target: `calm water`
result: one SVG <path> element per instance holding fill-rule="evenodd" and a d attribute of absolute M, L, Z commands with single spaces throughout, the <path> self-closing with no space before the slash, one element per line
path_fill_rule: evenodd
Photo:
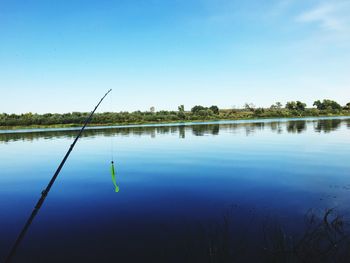
<path fill-rule="evenodd" d="M 350 213 L 350 118 L 329 119 L 276 120 L 229 122 L 188 125 L 154 126 L 87 130 L 72 153 L 18 252 L 15 262 L 142 262 L 180 260 L 185 250 L 191 248 L 190 237 L 199 226 L 205 228 L 220 220 L 226 211 L 233 211 L 238 229 L 253 230 L 247 222 L 251 219 L 258 225 L 259 220 L 268 216 L 277 220 L 291 229 L 297 229 L 309 208 L 320 209 L 335 207 L 344 214 Z M 75 130 L 63 131 L 8 133 L 0 133 L 0 258 L 5 256 L 23 224 L 76 134 Z M 110 173 L 111 154 L 115 161 L 120 192 L 115 194 Z M 254 238 L 255 231 L 250 231 L 250 236 Z"/>

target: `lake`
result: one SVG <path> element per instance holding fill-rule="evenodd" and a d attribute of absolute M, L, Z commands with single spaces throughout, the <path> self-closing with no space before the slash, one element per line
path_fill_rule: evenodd
<path fill-rule="evenodd" d="M 223 252 L 233 257 L 244 240 L 248 242 L 237 262 L 245 262 L 252 254 L 261 255 L 253 249 L 268 249 L 263 231 L 268 224 L 281 227 L 285 233 L 301 233 L 305 226 L 305 216 L 311 211 L 318 213 L 334 207 L 341 216 L 350 213 L 350 117 L 334 118 L 277 119 L 269 120 L 233 121 L 164 125 L 151 125 L 92 129 L 86 130 L 73 151 L 19 249 L 14 262 L 227 262 L 213 259 Z M 58 130 L 40 131 L 0 132 L 0 259 L 5 257 L 24 223 L 77 133 L 77 130 Z M 109 168 L 113 157 L 115 163 L 116 175 L 120 191 L 115 193 Z M 230 238 L 231 234 L 242 239 Z"/>

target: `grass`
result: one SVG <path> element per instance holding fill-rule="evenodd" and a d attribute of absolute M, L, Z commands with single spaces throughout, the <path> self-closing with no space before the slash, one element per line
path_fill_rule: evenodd
<path fill-rule="evenodd" d="M 330 262 L 345 263 L 350 262 L 350 234 L 348 221 L 342 216 L 337 213 L 336 209 L 326 209 L 322 211 L 314 210 L 310 210 L 305 214 L 304 225 L 297 231 L 288 232 L 287 227 L 285 227 L 277 221 L 269 218 L 259 223 L 256 217 L 252 216 L 245 219 L 245 223 L 240 222 L 235 219 L 241 211 L 240 207 L 227 211 L 219 221 L 207 225 L 199 224 L 196 230 L 190 229 L 182 239 L 178 248 L 182 255 L 181 262 L 198 262 L 221 263 L 237 262 L 276 263 L 326 263 Z"/>

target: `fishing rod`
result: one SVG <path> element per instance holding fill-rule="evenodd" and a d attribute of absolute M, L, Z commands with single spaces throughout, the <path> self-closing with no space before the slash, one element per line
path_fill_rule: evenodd
<path fill-rule="evenodd" d="M 60 172 L 76 143 L 80 137 L 88 123 L 90 122 L 96 110 L 102 102 L 107 95 L 113 90 L 111 88 L 101 99 L 94 109 L 90 114 L 86 120 L 83 126 L 67 152 L 57 169 L 47 186 L 42 192 L 40 198 L 37 202 L 30 216 L 27 220 L 10 251 L 6 259 L 5 258 L 5 263 L 10 263 L 16 252 L 20 244 L 24 238 L 26 233 L 40 209 L 44 202 L 49 192 Z"/>

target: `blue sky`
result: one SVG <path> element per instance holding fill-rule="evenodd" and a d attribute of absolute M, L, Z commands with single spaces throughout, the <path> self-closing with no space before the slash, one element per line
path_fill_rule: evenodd
<path fill-rule="evenodd" d="M 222 108 L 240 107 L 246 102 L 251 102 L 258 106 L 268 106 L 277 101 L 301 100 L 311 105 L 315 99 L 331 98 L 344 104 L 350 101 L 350 11 L 350 1 L 338 0 L 248 0 L 244 1 L 214 0 L 128 0 L 122 1 L 56 0 L 0 0 L 0 113 L 90 111 L 107 89 L 113 88 L 113 95 L 102 106 L 100 111 L 148 110 L 151 105 L 158 109 L 176 109 L 178 105 L 184 104 L 186 109 L 198 104 L 208 106 L 215 104 Z"/>

